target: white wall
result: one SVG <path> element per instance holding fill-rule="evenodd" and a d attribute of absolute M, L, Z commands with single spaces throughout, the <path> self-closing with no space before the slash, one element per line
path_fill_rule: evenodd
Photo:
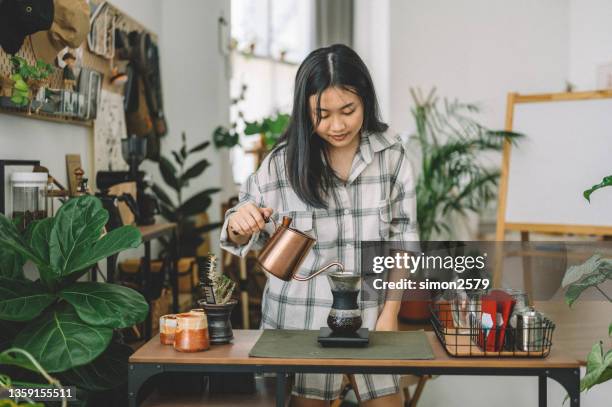
<path fill-rule="evenodd" d="M 597 68 L 602 65 L 607 65 L 612 63 L 612 15 L 612 3 L 608 0 L 570 0 L 570 31 L 569 54 L 570 58 L 569 73 L 569 81 L 575 85 L 577 90 L 591 90 L 597 88 Z"/>
<path fill-rule="evenodd" d="M 483 110 L 483 123 L 494 128 L 503 128 L 507 93 L 512 91 L 524 93 L 562 91 L 567 77 L 569 52 L 568 47 L 569 35 L 568 0 L 541 0 L 536 2 L 529 0 L 459 0 L 455 1 L 429 0 L 391 0 L 391 51 L 390 74 L 392 87 L 390 101 L 391 105 L 390 120 L 392 126 L 399 130 L 412 128 L 409 89 L 414 86 L 427 90 L 433 86 L 437 86 L 439 95 L 482 104 Z"/>
<path fill-rule="evenodd" d="M 390 15 L 390 0 L 355 0 L 354 16 L 355 20 L 353 32 L 354 38 L 354 48 L 367 65 L 373 80 L 377 95 L 383 120 L 388 120 L 391 108 L 391 80 L 390 76 L 391 50 Z"/>
<path fill-rule="evenodd" d="M 230 18 L 230 0 L 181 0 L 181 6 L 177 7 L 176 1 L 164 0 L 161 3 L 162 27 L 162 72 L 164 80 L 164 100 L 170 131 L 163 144 L 163 151 L 170 157 L 170 151 L 180 146 L 180 133 L 186 131 L 188 145 L 193 146 L 205 140 L 212 140 L 212 131 L 219 125 L 226 125 L 229 121 L 229 79 L 226 75 L 226 68 L 224 60 L 219 54 L 217 20 L 222 13 L 226 19 Z M 206 157 L 212 164 L 187 190 L 187 197 L 206 188 L 224 187 L 224 191 L 216 195 L 208 212 L 212 222 L 221 218 L 220 207 L 221 199 L 226 200 L 234 189 L 229 162 L 229 155 L 227 149 L 217 150 L 212 143 L 202 156 L 198 154 L 197 158 Z M 218 253 L 219 230 L 211 234 L 212 248 Z"/>

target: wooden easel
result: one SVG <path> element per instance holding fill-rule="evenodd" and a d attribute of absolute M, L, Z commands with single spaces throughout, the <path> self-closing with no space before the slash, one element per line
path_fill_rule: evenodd
<path fill-rule="evenodd" d="M 534 233 L 564 235 L 564 234 L 587 235 L 603 238 L 612 236 L 612 226 L 607 226 L 572 224 L 554 224 L 527 222 L 510 222 L 506 221 L 511 151 L 511 142 L 505 139 L 503 147 L 503 154 L 498 202 L 496 241 L 503 242 L 507 231 L 520 232 L 522 242 L 529 241 L 530 233 Z M 602 99 L 612 99 L 612 90 L 600 90 L 601 91 L 523 95 L 515 93 L 509 93 L 507 97 L 507 104 L 505 126 L 506 131 L 512 131 L 516 104 L 525 103 L 547 103 L 567 101 L 583 101 Z M 492 286 L 499 287 L 501 282 L 501 275 L 503 256 L 497 254 Z M 525 273 L 525 288 L 530 292 L 532 270 L 528 256 L 523 256 L 523 269 Z M 588 184 L 589 180 L 585 180 L 585 190 Z"/>

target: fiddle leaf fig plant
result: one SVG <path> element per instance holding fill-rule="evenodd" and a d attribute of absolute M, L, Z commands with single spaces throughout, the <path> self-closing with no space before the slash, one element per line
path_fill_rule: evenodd
<path fill-rule="evenodd" d="M 143 321 L 148 316 L 148 304 L 140 293 L 129 288 L 114 284 L 77 281 L 99 261 L 127 249 L 138 247 L 142 241 L 139 230 L 132 226 L 124 226 L 104 234 L 104 228 L 109 216 L 99 199 L 92 196 L 83 196 L 69 200 L 59 209 L 56 216 L 31 223 L 22 235 L 11 220 L 0 214 L 0 328 L 7 326 L 13 330 L 9 338 L 0 335 L 0 343 L 23 349 L 33 356 L 46 371 L 75 378 L 84 377 L 79 372 L 92 370 L 91 365 L 102 382 L 117 385 L 117 380 L 126 380 L 127 376 L 118 378 L 105 360 L 112 358 L 126 365 L 127 358 L 116 359 L 117 349 L 111 343 L 115 329 L 126 328 Z M 18 269 L 27 259 L 35 265 L 38 279 L 27 279 Z"/>
<path fill-rule="evenodd" d="M 571 307 L 584 291 L 590 288 L 595 288 L 607 301 L 612 302 L 612 297 L 601 286 L 606 282 L 612 280 L 612 259 L 604 258 L 600 254 L 595 254 L 584 263 L 570 267 L 566 272 L 562 284 L 566 288 L 565 297 L 567 304 Z M 585 391 L 596 385 L 612 380 L 612 349 L 604 350 L 604 342 L 600 341 L 592 347 L 591 351 L 587 357 L 587 367 L 585 376 L 581 379 L 581 391 Z M 591 194 L 595 191 L 602 188 L 612 186 L 612 176 L 603 177 L 602 182 L 583 192 L 583 197 L 590 202 Z M 608 328 L 608 335 L 612 337 L 612 321 Z"/>

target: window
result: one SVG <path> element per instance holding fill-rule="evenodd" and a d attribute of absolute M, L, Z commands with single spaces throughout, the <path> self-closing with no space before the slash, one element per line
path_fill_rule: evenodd
<path fill-rule="evenodd" d="M 247 87 L 244 101 L 230 109 L 230 118 L 233 123 L 238 123 L 238 132 L 242 135 L 243 127 L 239 114 L 241 113 L 246 121 L 258 121 L 277 112 L 290 113 L 292 105 L 293 87 L 298 65 L 314 47 L 314 0 L 232 0 L 231 9 L 232 16 L 231 31 L 234 50 L 232 54 L 233 75 L 229 85 L 232 98 L 239 96 L 243 84 Z M 255 155 L 248 153 L 258 141 L 256 137 L 245 137 L 241 135 L 240 146 L 231 150 L 231 157 L 235 183 L 243 183 L 255 168 Z"/>

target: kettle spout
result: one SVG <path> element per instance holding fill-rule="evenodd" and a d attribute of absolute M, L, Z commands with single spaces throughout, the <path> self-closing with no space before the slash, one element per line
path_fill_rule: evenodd
<path fill-rule="evenodd" d="M 311 279 L 332 267 L 335 266 L 341 271 L 339 272 L 344 272 L 344 265 L 338 262 L 332 262 L 330 263 L 314 273 L 307 277 L 302 277 L 295 275 L 292 278 L 298 281 L 307 281 Z"/>

